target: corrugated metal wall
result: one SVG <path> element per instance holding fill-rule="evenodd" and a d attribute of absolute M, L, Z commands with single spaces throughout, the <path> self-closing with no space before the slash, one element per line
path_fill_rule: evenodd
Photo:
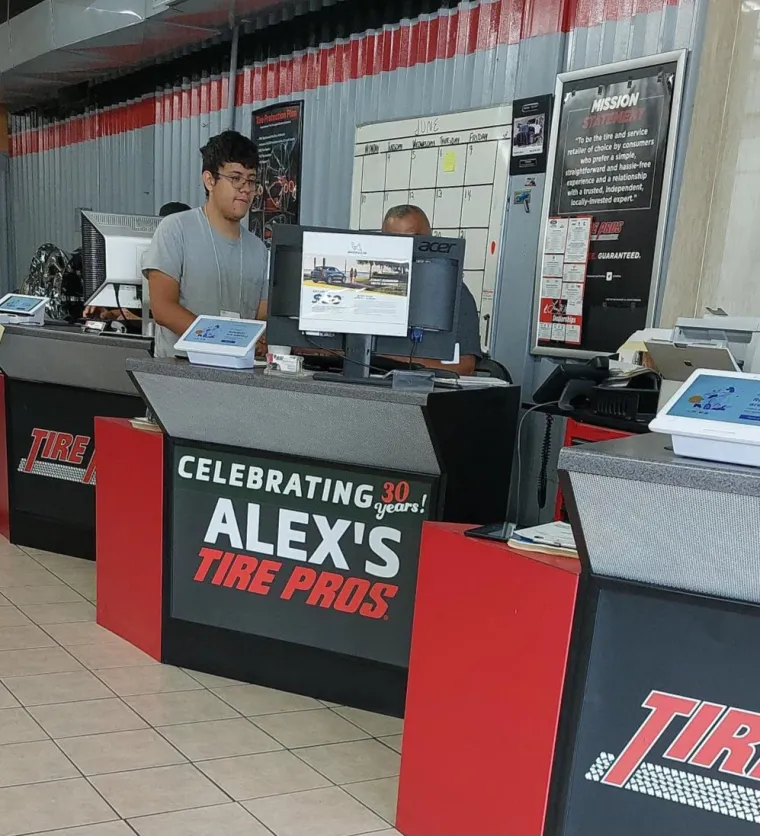
<path fill-rule="evenodd" d="M 0 150 L 0 288 L 7 287 L 10 282 L 11 261 L 10 246 L 11 236 L 9 210 L 9 198 L 10 162 L 7 154 Z M 2 112 L 0 112 L 0 118 L 4 118 Z"/>
<path fill-rule="evenodd" d="M 695 35 L 696 10 L 701 0 L 513 0 L 483 0 L 398 23 L 298 53 L 243 68 L 239 76 L 235 127 L 249 131 L 251 110 L 264 104 L 303 97 L 307 103 L 303 196 L 305 223 L 347 224 L 349 215 L 352 137 L 357 123 L 426 114 L 510 101 L 516 96 L 551 91 L 556 72 L 692 45 Z M 78 241 L 75 208 L 88 205 L 103 211 L 154 212 L 165 200 L 201 201 L 198 171 L 198 147 L 222 127 L 228 79 L 207 77 L 139 100 L 61 122 L 46 123 L 33 114 L 12 117 L 12 219 L 16 276 L 21 277 L 37 245 L 50 240 L 72 249 Z"/>
<path fill-rule="evenodd" d="M 553 91 L 556 73 L 698 45 L 706 0 L 480 0 L 358 34 L 305 51 L 244 65 L 238 76 L 235 126 L 248 133 L 254 108 L 294 99 L 305 99 L 305 151 L 302 191 L 302 223 L 341 226 L 349 224 L 353 137 L 357 124 L 465 109 Z M 37 245 L 49 240 L 71 249 L 78 244 L 75 207 L 89 206 L 102 211 L 153 212 L 170 199 L 199 204 L 203 197 L 199 177 L 198 148 L 224 125 L 227 77 L 206 77 L 157 92 L 138 102 L 52 124 L 41 124 L 29 115 L 12 118 L 12 226 L 15 249 L 15 276 L 20 279 Z M 529 329 L 543 185 L 540 177 L 530 213 L 513 212 L 508 215 L 505 253 L 495 319 L 494 356 L 506 364 L 529 395 L 548 366 L 529 356 Z M 535 463 L 541 426 L 535 420 L 527 425 L 525 460 Z M 688 112 L 683 132 L 688 134 Z"/>

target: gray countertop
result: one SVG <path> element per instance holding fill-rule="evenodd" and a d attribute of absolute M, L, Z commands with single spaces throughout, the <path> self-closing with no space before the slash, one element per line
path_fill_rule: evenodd
<path fill-rule="evenodd" d="M 151 342 L 150 338 L 138 336 L 123 336 L 113 333 L 98 333 L 84 332 L 80 326 L 74 325 L 53 325 L 39 326 L 7 325 L 4 330 L 9 334 L 14 334 L 37 337 L 41 339 L 83 343 L 89 343 L 128 349 Z"/>
<path fill-rule="evenodd" d="M 277 374 L 269 375 L 262 370 L 233 370 L 195 365 L 180 359 L 127 359 L 127 370 L 139 376 L 146 374 L 214 383 L 232 384 L 241 386 L 295 392 L 300 392 L 361 400 L 424 406 L 431 394 L 454 395 L 464 390 L 454 389 L 436 389 L 434 393 L 404 392 L 383 387 L 315 381 L 311 375 L 303 376 Z"/>
<path fill-rule="evenodd" d="M 152 340 L 144 337 L 127 337 L 114 334 L 84 333 L 79 326 L 56 325 L 50 326 L 7 325 L 0 343 L 0 367 L 8 379 L 37 383 L 58 385 L 137 396 L 134 386 L 126 371 L 126 360 L 130 357 L 149 358 Z"/>
<path fill-rule="evenodd" d="M 623 439 L 562 449 L 559 459 L 559 469 L 573 473 L 579 473 L 726 493 L 760 497 L 760 468 L 743 467 L 680 457 L 673 452 L 671 437 L 656 432 Z"/>

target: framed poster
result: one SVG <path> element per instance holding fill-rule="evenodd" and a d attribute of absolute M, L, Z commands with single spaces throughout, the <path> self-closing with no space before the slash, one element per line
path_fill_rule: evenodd
<path fill-rule="evenodd" d="M 513 124 L 510 175 L 515 176 L 523 174 L 540 174 L 546 171 L 548 154 L 550 126 L 553 95 L 543 95 L 532 98 L 516 100 L 513 103 Z"/>
<path fill-rule="evenodd" d="M 683 50 L 559 75 L 557 79 L 552 132 L 535 285 L 532 349 L 534 354 L 562 357 L 586 357 L 614 353 L 633 332 L 652 325 L 661 267 L 663 243 L 670 196 L 687 52 Z M 571 329 L 561 327 L 569 303 L 576 312 Z M 544 295 L 551 287 L 562 295 L 554 299 Z M 590 222 L 590 241 L 584 225 Z M 561 276 L 564 282 L 545 282 Z M 572 291 L 572 303 L 565 290 Z"/>
<path fill-rule="evenodd" d="M 249 216 L 249 229 L 269 246 L 273 223 L 298 224 L 300 219 L 300 192 L 302 175 L 303 121 L 303 100 L 264 107 L 253 112 L 251 135 L 259 150 L 260 162 L 257 174 L 257 190 Z"/>

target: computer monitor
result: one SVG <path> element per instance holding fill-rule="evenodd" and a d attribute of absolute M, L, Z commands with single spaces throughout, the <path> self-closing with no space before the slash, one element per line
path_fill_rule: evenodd
<path fill-rule="evenodd" d="M 161 217 L 113 213 L 102 213 L 83 210 L 81 214 L 83 279 L 86 304 L 101 307 L 141 309 L 146 291 L 142 272 L 142 260 L 161 221 Z"/>
<path fill-rule="evenodd" d="M 373 336 L 371 352 L 376 355 L 409 357 L 449 361 L 455 357 L 461 299 L 465 244 L 463 239 L 415 236 L 413 241 L 410 285 L 408 289 L 408 313 L 407 332 L 405 336 Z M 269 295 L 267 339 L 269 344 L 332 352 L 346 352 L 355 361 L 344 364 L 345 375 L 366 374 L 367 370 L 351 351 L 352 337 L 336 330 L 321 332 L 305 332 L 298 326 L 302 308 L 302 290 L 304 286 L 304 233 L 347 235 L 352 231 L 288 225 L 274 225 L 270 256 Z M 318 292 L 331 293 L 356 283 L 352 274 L 346 275 L 342 265 L 317 263 L 313 268 Z M 383 283 L 385 271 L 369 267 L 370 276 L 360 276 L 367 283 Z M 353 235 L 370 236 L 391 241 L 399 236 L 384 236 L 380 233 L 353 233 Z M 420 341 L 413 340 L 410 335 L 419 331 L 423 334 Z"/>

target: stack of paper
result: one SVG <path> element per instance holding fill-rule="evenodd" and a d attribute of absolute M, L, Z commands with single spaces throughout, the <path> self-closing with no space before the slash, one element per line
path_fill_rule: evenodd
<path fill-rule="evenodd" d="M 518 530 L 514 532 L 508 542 L 510 546 L 518 550 L 571 557 L 578 556 L 572 529 L 569 524 L 562 522 L 554 522 L 546 524 Z"/>

